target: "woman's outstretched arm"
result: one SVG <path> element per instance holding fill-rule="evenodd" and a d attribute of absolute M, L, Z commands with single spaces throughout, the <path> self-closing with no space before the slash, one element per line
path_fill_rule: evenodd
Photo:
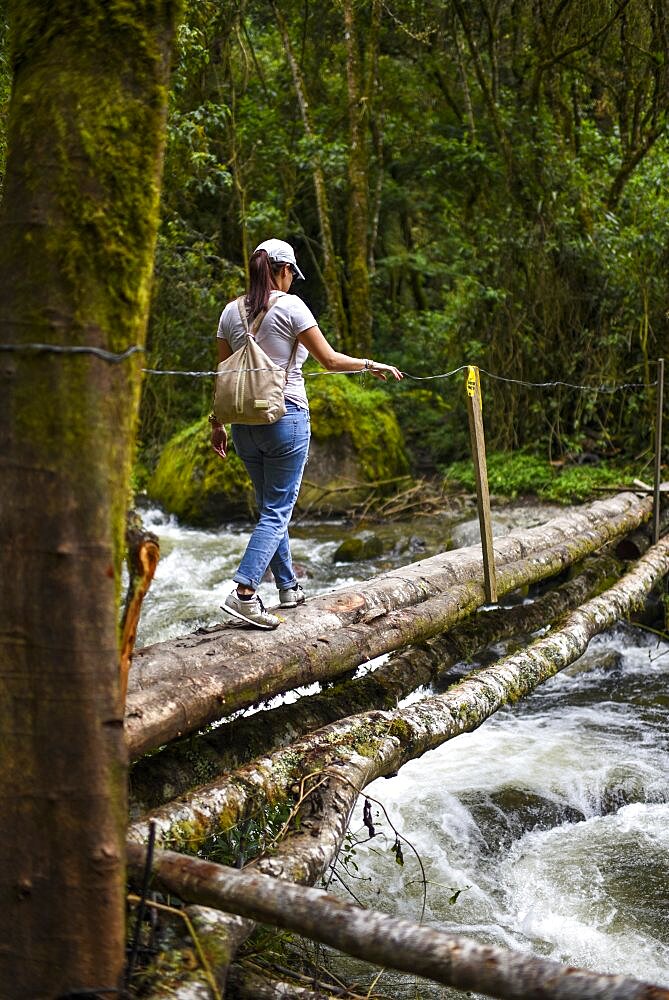
<path fill-rule="evenodd" d="M 361 371 L 368 371 L 377 378 L 385 381 L 388 375 L 398 380 L 403 377 L 401 372 L 396 367 L 368 359 L 355 358 L 334 350 L 323 335 L 318 326 L 313 326 L 299 334 L 298 340 L 325 369 L 332 372 Z"/>

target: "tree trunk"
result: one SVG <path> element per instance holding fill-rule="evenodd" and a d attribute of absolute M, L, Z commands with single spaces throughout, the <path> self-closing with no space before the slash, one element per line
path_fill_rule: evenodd
<path fill-rule="evenodd" d="M 595 1000 L 605 996 L 609 1000 L 669 1000 L 669 991 L 624 976 L 602 975 L 529 955 L 485 945 L 343 902 L 320 890 L 293 885 L 266 876 L 239 871 L 170 852 L 159 851 L 153 861 L 154 879 L 161 889 L 185 899 L 232 912 L 271 925 L 283 927 L 364 960 L 420 976 L 463 990 L 473 990 L 506 1000 Z M 146 849 L 128 844 L 129 861 L 133 873 L 141 873 Z"/>
<path fill-rule="evenodd" d="M 351 804 L 368 783 L 380 776 L 394 773 L 404 764 L 460 734 L 477 728 L 504 704 L 524 696 L 582 655 L 592 637 L 628 615 L 652 587 L 669 572 L 669 538 L 665 538 L 648 552 L 616 585 L 571 613 L 560 627 L 516 654 L 471 674 L 445 692 L 393 712 L 371 712 L 339 721 L 246 766 L 231 775 L 153 813 L 159 843 L 179 846 L 186 843 L 194 851 L 214 832 L 229 829 L 267 804 L 297 797 L 301 783 L 310 776 L 306 793 L 322 778 L 345 784 Z M 131 825 L 128 839 L 139 842 L 146 838 L 146 821 Z M 328 821 L 335 824 L 349 810 L 342 800 Z M 296 867 L 313 861 L 294 858 Z M 317 841 L 312 829 L 306 843 Z"/>
<path fill-rule="evenodd" d="M 369 192 L 369 146 L 367 127 L 373 90 L 371 84 L 366 86 L 360 56 L 360 39 L 353 0 L 343 0 L 346 54 L 349 137 L 348 168 L 347 247 L 349 334 L 345 350 L 354 355 L 371 356 L 372 330 L 368 251 L 370 233 Z M 368 66 L 374 66 L 374 48 L 378 44 L 379 0 L 373 0 L 371 7 L 372 24 L 369 41 Z"/>
<path fill-rule="evenodd" d="M 480 545 L 426 559 L 358 585 L 310 600 L 275 632 L 259 634 L 229 628 L 216 635 L 196 635 L 149 647 L 136 653 L 130 677 L 126 719 L 126 734 L 131 755 L 135 757 L 253 703 L 316 680 L 329 679 L 379 655 L 438 635 L 484 603 Z M 637 527 L 650 514 L 651 500 L 622 494 L 524 532 L 512 534 L 495 542 L 499 595 L 555 574 L 613 539 Z"/>
<path fill-rule="evenodd" d="M 317 694 L 246 717 L 236 719 L 203 734 L 181 741 L 137 762 L 131 771 L 131 810 L 137 815 L 186 793 L 195 786 L 239 767 L 250 760 L 297 739 L 301 735 L 348 716 L 375 709 L 394 709 L 399 701 L 418 688 L 429 684 L 459 661 L 467 660 L 492 643 L 519 633 L 528 635 L 587 600 L 608 579 L 620 576 L 620 564 L 610 556 L 588 558 L 576 577 L 537 598 L 532 604 L 497 609 L 467 620 L 452 630 L 422 644 L 391 655 L 389 661 L 362 677 L 340 683 Z"/>
<path fill-rule="evenodd" d="M 341 281 L 334 244 L 330 216 L 330 211 L 325 180 L 325 175 L 318 150 L 318 142 L 312 125 L 304 78 L 294 53 L 284 16 L 276 3 L 271 0 L 271 5 L 281 36 L 283 45 L 290 67 L 305 134 L 309 140 L 313 150 L 311 166 L 314 184 L 317 211 L 323 251 L 323 273 L 328 308 L 333 327 L 335 346 L 341 347 L 348 342 L 348 323 L 342 299 Z"/>
<path fill-rule="evenodd" d="M 136 4 L 110 0 L 78 4 L 17 0 L 11 3 L 14 79 L 8 126 L 8 158 L 0 220 L 0 339 L 3 347 L 0 395 L 0 729 L 2 733 L 0 769 L 0 987 L 4 1000 L 44 998 L 120 987 L 124 960 L 124 862 L 126 757 L 119 686 L 118 602 L 131 452 L 139 391 L 138 354 L 144 339 L 158 211 L 170 49 L 177 3 Z"/>

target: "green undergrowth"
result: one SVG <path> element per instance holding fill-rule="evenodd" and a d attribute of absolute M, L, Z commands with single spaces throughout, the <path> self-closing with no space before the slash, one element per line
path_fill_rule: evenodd
<path fill-rule="evenodd" d="M 491 494 L 511 498 L 527 494 L 535 495 L 541 500 L 563 503 L 583 502 L 601 497 L 609 489 L 614 493 L 619 488 L 633 487 L 633 480 L 639 473 L 628 466 L 607 463 L 562 465 L 552 464 L 546 459 L 523 451 L 511 453 L 505 452 L 493 452 L 487 456 L 488 487 Z M 472 491 L 476 489 L 475 473 L 472 461 L 468 459 L 452 463 L 445 471 L 445 480 L 449 487 L 458 486 Z"/>
<path fill-rule="evenodd" d="M 164 843 L 165 847 L 212 862 L 233 867 L 242 867 L 250 860 L 270 851 L 274 844 L 279 841 L 284 826 L 290 817 L 293 805 L 291 801 L 285 801 L 272 805 L 263 805 L 252 815 L 227 828 L 215 830 L 203 839 L 196 837 L 190 839 L 182 837 L 177 833 L 174 838 Z"/>

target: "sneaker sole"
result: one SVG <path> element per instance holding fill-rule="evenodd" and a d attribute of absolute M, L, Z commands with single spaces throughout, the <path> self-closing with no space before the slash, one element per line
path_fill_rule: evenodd
<path fill-rule="evenodd" d="M 295 608 L 304 604 L 304 601 L 296 601 L 294 602 L 284 602 L 279 604 L 278 607 L 282 609 L 291 609 Z"/>
<path fill-rule="evenodd" d="M 277 621 L 277 625 L 269 624 L 264 624 L 244 616 L 239 612 L 222 604 L 221 608 L 224 612 L 255 628 L 266 630 L 274 630 L 281 623 Z"/>

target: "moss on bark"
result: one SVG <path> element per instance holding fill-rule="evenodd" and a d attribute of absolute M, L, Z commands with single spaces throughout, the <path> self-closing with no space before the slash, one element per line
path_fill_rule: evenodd
<path fill-rule="evenodd" d="M 0 505 L 4 511 L 0 547 L 0 606 L 4 612 L 0 643 L 0 728 L 4 734 L 0 767 L 0 809 L 8 832 L 0 852 L 0 979 L 11 997 L 58 995 L 79 988 L 119 984 L 124 958 L 124 849 L 126 761 L 118 680 L 118 606 L 128 484 L 139 390 L 138 355 L 116 364 L 88 355 L 21 350 L 34 342 L 60 348 L 93 347 L 117 353 L 143 345 L 157 220 L 171 39 L 180 3 L 14 0 L 10 5 L 14 80 L 8 123 L 8 156 L 0 223 L 1 340 L 17 348 L 6 356 L 0 375 Z"/>

